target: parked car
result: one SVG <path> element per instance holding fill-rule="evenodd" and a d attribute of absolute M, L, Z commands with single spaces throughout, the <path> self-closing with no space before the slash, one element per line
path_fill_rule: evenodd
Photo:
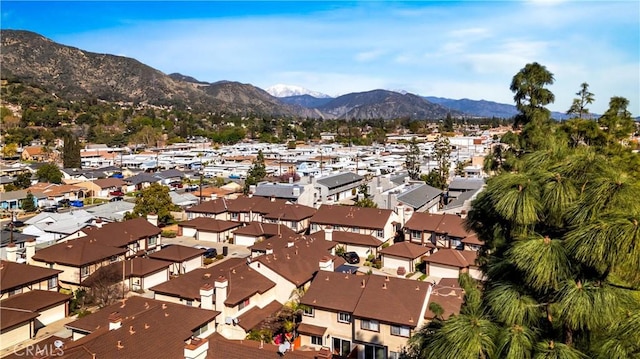
<path fill-rule="evenodd" d="M 124 194 L 122 191 L 116 190 L 118 191 L 113 191 L 109 193 L 112 196 L 117 196 L 121 197 L 125 195 Z"/>
<path fill-rule="evenodd" d="M 172 182 L 171 184 L 170 182 L 170 186 L 174 188 L 183 188 L 183 184 L 180 182 Z"/>
<path fill-rule="evenodd" d="M 6 230 L 7 229 L 23 227 L 26 224 L 22 221 L 19 220 L 15 220 L 5 225 Z"/>
<path fill-rule="evenodd" d="M 64 198 L 66 199 L 62 199 L 58 201 L 58 205 L 66 207 L 70 205 L 71 201 L 71 200 Z"/>
<path fill-rule="evenodd" d="M 84 206 L 84 202 L 81 200 L 74 200 L 70 202 L 70 206 L 75 207 L 82 207 Z"/>
<path fill-rule="evenodd" d="M 123 200 L 123 197 L 121 196 L 117 196 L 112 198 L 111 197 L 110 202 L 121 201 Z"/>
<path fill-rule="evenodd" d="M 56 206 L 50 206 L 42 209 L 43 212 L 56 213 L 58 211 L 58 207 Z"/>
<path fill-rule="evenodd" d="M 360 259 L 357 253 L 355 252 L 346 252 L 341 256 L 350 264 L 356 264 L 360 262 Z"/>
<path fill-rule="evenodd" d="M 207 248 L 204 253 L 203 256 L 206 258 L 215 258 L 217 255 L 217 249 L 215 248 Z"/>

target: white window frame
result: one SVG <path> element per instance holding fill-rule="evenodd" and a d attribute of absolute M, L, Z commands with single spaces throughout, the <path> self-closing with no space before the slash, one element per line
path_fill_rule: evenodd
<path fill-rule="evenodd" d="M 343 312 L 338 312 L 337 317 L 337 321 L 341 323 L 350 323 L 351 321 L 351 314 Z M 341 318 L 344 316 L 346 319 Z"/>
<path fill-rule="evenodd" d="M 249 306 L 250 304 L 250 298 L 244 300 L 238 304 L 238 310 L 241 310 Z"/>
<path fill-rule="evenodd" d="M 323 345 L 323 336 L 321 336 L 311 335 L 310 338 L 311 338 L 310 340 L 312 345 L 316 345 L 321 346 Z"/>
<path fill-rule="evenodd" d="M 365 320 L 361 319 L 361 329 L 370 331 L 379 332 L 380 330 L 380 325 L 378 321 L 374 320 Z"/>
<path fill-rule="evenodd" d="M 58 278 L 56 277 L 52 277 L 47 280 L 47 289 L 49 290 L 56 289 L 58 286 Z"/>
<path fill-rule="evenodd" d="M 391 335 L 395 336 L 406 337 L 408 338 L 410 336 L 411 330 L 409 327 L 392 325 L 390 329 L 390 331 Z"/>
<path fill-rule="evenodd" d="M 383 229 L 379 229 L 377 230 L 376 231 L 376 237 L 380 238 L 384 238 L 384 231 Z"/>
<path fill-rule="evenodd" d="M 309 307 L 307 306 L 303 308 L 303 313 L 302 313 L 304 316 L 313 317 L 315 316 L 315 311 L 313 307 Z"/>

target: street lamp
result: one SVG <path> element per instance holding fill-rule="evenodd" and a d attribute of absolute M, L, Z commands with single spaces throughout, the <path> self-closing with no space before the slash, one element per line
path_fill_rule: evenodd
<path fill-rule="evenodd" d="M 200 177 L 199 190 L 199 205 L 202 201 L 202 194 L 203 180 L 204 172 L 205 171 L 201 170 L 199 172 Z"/>

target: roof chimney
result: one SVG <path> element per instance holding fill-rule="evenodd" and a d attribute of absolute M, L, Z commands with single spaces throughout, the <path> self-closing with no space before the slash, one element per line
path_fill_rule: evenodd
<path fill-rule="evenodd" d="M 221 317 L 224 318 L 226 314 L 225 307 L 225 302 L 227 298 L 228 284 L 228 280 L 223 276 L 219 276 L 215 281 L 215 310 L 221 312 Z"/>
<path fill-rule="evenodd" d="M 268 255 L 273 254 L 273 249 L 271 245 L 271 243 L 268 243 L 266 247 L 266 254 Z"/>
<path fill-rule="evenodd" d="M 36 240 L 34 239 L 30 239 L 25 243 L 26 251 L 26 263 L 29 264 L 33 264 L 33 260 L 32 259 L 35 254 L 36 246 Z"/>
<path fill-rule="evenodd" d="M 6 253 L 7 261 L 13 262 L 17 262 L 17 251 L 18 249 L 15 243 L 9 243 L 6 248 Z"/>
<path fill-rule="evenodd" d="M 301 193 L 300 188 L 299 186 L 294 186 L 293 188 L 293 192 L 292 194 L 295 198 L 300 197 Z"/>
<path fill-rule="evenodd" d="M 111 313 L 108 318 L 109 322 L 109 330 L 115 330 L 120 328 L 122 324 L 122 318 L 120 314 L 116 311 Z"/>
<path fill-rule="evenodd" d="M 330 256 L 325 256 L 320 259 L 319 264 L 319 269 L 322 271 L 328 271 L 333 272 L 334 270 L 334 265 L 333 260 Z"/>
<path fill-rule="evenodd" d="M 332 237 L 333 229 L 331 226 L 326 226 L 324 230 L 325 236 L 325 240 L 330 241 L 332 241 Z"/>
<path fill-rule="evenodd" d="M 217 200 L 218 196 L 216 193 L 212 193 L 210 196 L 211 200 Z"/>
<path fill-rule="evenodd" d="M 193 337 L 186 341 L 184 349 L 184 359 L 206 359 L 209 346 L 208 339 L 204 339 Z"/>
<path fill-rule="evenodd" d="M 101 228 L 103 227 L 103 223 L 102 219 L 98 218 L 97 218 L 94 223 L 97 228 Z"/>
<path fill-rule="evenodd" d="M 362 279 L 361 284 L 361 288 L 365 288 L 365 279 Z"/>
<path fill-rule="evenodd" d="M 214 289 L 213 287 L 210 283 L 206 283 L 200 288 L 201 306 L 202 309 L 213 310 L 213 299 Z"/>
<path fill-rule="evenodd" d="M 157 227 L 158 225 L 158 215 L 154 213 L 148 213 L 146 217 L 148 222 Z"/>

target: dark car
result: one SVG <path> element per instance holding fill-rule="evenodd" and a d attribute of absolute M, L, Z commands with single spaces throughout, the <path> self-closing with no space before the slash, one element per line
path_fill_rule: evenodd
<path fill-rule="evenodd" d="M 217 255 L 217 249 L 215 248 L 207 248 L 203 254 L 204 257 L 207 258 L 215 258 Z"/>
<path fill-rule="evenodd" d="M 58 212 L 58 207 L 56 206 L 50 206 L 42 209 L 43 212 L 55 213 Z"/>
<path fill-rule="evenodd" d="M 350 264 L 356 264 L 360 262 L 360 259 L 357 253 L 355 252 L 346 252 L 341 256 Z"/>
<path fill-rule="evenodd" d="M 123 200 L 123 197 L 119 196 L 115 197 L 114 197 L 110 199 L 110 202 L 121 201 Z"/>
<path fill-rule="evenodd" d="M 5 225 L 5 228 L 9 229 L 13 229 L 25 226 L 25 224 L 23 221 L 15 220 Z"/>
<path fill-rule="evenodd" d="M 58 201 L 58 205 L 66 207 L 70 206 L 71 200 L 64 198 L 66 199 L 62 199 Z"/>

